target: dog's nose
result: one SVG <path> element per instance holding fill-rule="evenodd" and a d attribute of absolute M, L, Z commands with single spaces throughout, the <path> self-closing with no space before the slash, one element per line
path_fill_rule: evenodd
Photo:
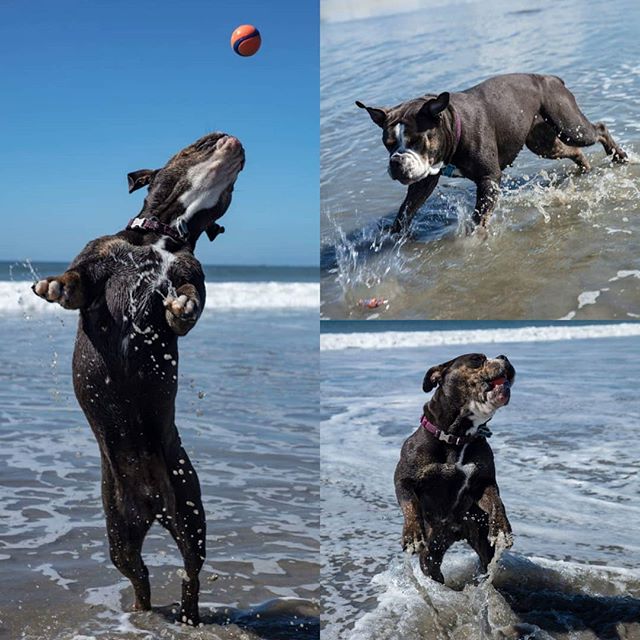
<path fill-rule="evenodd" d="M 235 136 L 225 135 L 217 141 L 217 147 L 220 148 L 224 147 L 228 147 L 233 150 L 241 146 L 240 142 Z"/>
<path fill-rule="evenodd" d="M 240 157 L 244 158 L 244 150 L 240 141 L 234 136 L 226 135 L 218 141 L 216 146 L 216 150 L 221 150 L 230 156 L 236 157 Z"/>
<path fill-rule="evenodd" d="M 397 180 L 401 174 L 402 170 L 401 157 L 392 155 L 389 160 L 388 173 L 392 179 Z"/>

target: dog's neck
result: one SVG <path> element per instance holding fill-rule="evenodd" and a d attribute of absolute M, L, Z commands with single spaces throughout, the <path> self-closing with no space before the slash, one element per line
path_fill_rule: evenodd
<path fill-rule="evenodd" d="M 476 432 L 479 425 L 475 425 L 466 411 L 462 408 L 455 408 L 443 395 L 440 389 L 437 389 L 433 397 L 423 406 L 423 412 L 429 421 L 444 432 L 458 437 L 472 435 Z"/>
<path fill-rule="evenodd" d="M 199 213 L 190 219 L 181 218 L 182 208 L 179 206 L 174 206 L 148 207 L 146 203 L 136 218 L 155 218 L 161 223 L 173 229 L 181 235 L 183 239 L 183 243 L 189 246 L 193 252 L 199 238 L 210 223 L 206 216 L 206 211 L 203 216 Z M 165 236 L 175 242 L 178 242 L 169 236 Z"/>
<path fill-rule="evenodd" d="M 458 148 L 461 136 L 462 126 L 459 114 L 454 109 L 450 104 L 446 111 L 446 113 L 450 121 L 448 128 L 448 130 L 450 140 L 447 140 L 447 147 L 444 154 L 444 160 L 445 164 L 450 163 Z"/>

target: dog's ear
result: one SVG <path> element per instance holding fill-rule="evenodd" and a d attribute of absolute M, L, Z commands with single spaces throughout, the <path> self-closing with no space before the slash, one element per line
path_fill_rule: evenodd
<path fill-rule="evenodd" d="M 423 382 L 423 391 L 427 393 L 431 392 L 436 386 L 441 384 L 449 368 L 455 361 L 455 359 L 449 361 L 430 368 L 425 375 Z"/>
<path fill-rule="evenodd" d="M 127 175 L 129 192 L 130 193 L 149 184 L 158 171 L 158 170 L 144 169 L 132 172 Z"/>
<path fill-rule="evenodd" d="M 431 116 L 435 118 L 449 106 L 450 98 L 450 94 L 447 92 L 443 92 L 434 99 L 429 100 L 427 103 Z"/>
<path fill-rule="evenodd" d="M 387 120 L 388 112 L 385 108 L 369 107 L 358 101 L 354 102 L 359 108 L 366 109 L 370 116 L 373 122 L 382 128 Z"/>
<path fill-rule="evenodd" d="M 416 118 L 417 127 L 419 131 L 426 129 L 436 121 L 439 115 L 448 107 L 450 100 L 450 94 L 447 92 L 443 92 L 435 98 L 430 99 L 425 102 L 417 113 Z"/>

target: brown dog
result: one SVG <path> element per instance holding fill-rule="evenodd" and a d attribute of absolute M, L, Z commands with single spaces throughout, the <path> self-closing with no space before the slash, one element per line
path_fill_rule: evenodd
<path fill-rule="evenodd" d="M 366 109 L 374 123 L 383 130 L 382 140 L 389 154 L 388 172 L 391 178 L 408 187 L 406 195 L 390 231 L 396 233 L 407 230 L 415 214 L 435 189 L 441 175 L 466 177 L 476 183 L 476 203 L 472 218 L 475 225 L 486 226 L 498 200 L 503 169 L 512 164 L 525 144 L 533 153 L 545 158 L 570 158 L 584 171 L 589 170 L 589 163 L 581 148 L 600 143 L 615 163 L 627 162 L 627 154 L 614 140 L 603 122 L 591 123 L 579 108 L 575 98 L 559 77 L 534 74 L 507 74 L 493 77 L 461 92 L 422 96 L 389 108 L 367 106 L 357 100 L 356 106 Z"/>
<path fill-rule="evenodd" d="M 466 540 L 477 553 L 485 571 L 494 555 L 496 543 L 502 536 L 506 547 L 512 546 L 511 528 L 498 490 L 492 451 L 485 438 L 491 434 L 486 425 L 497 409 L 509 403 L 511 386 L 515 378 L 515 369 L 504 355 L 491 360 L 480 354 L 467 354 L 429 369 L 424 379 L 423 390 L 428 393 L 437 387 L 435 394 L 424 406 L 420 427 L 404 442 L 394 478 L 397 497 L 404 516 L 402 544 L 404 550 L 418 554 L 423 573 L 440 582 L 444 582 L 440 566 L 445 552 L 455 541 Z"/>
<path fill-rule="evenodd" d="M 170 531 L 183 557 L 186 575 L 182 583 L 181 621 L 198 625 L 199 573 L 205 557 L 206 526 L 198 478 L 183 447 L 174 421 L 178 373 L 178 337 L 190 331 L 200 316 L 205 302 L 204 273 L 193 253 L 197 240 L 204 231 L 212 239 L 223 230 L 216 222 L 228 209 L 235 181 L 244 164 L 244 151 L 238 139 L 222 133 L 211 133 L 182 150 L 160 170 L 142 170 L 129 174 L 129 192 L 146 185 L 150 187 L 141 212 L 120 232 L 91 241 L 62 275 L 46 278 L 33 285 L 34 292 L 46 300 L 80 312 L 73 362 L 74 391 L 99 444 L 102 467 L 102 495 L 107 524 L 110 556 L 115 566 L 131 581 L 135 594 L 134 609 L 151 609 L 149 575 L 140 553 L 150 526 L 156 521 Z"/>

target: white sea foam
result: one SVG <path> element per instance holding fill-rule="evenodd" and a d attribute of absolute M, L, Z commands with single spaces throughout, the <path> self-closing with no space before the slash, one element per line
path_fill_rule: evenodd
<path fill-rule="evenodd" d="M 205 311 L 213 311 L 312 308 L 319 308 L 319 287 L 318 283 L 294 282 L 217 282 L 206 284 L 207 300 Z M 30 289 L 32 283 L 24 281 L 0 281 L 0 313 L 21 313 L 29 315 L 44 312 L 64 311 L 59 305 L 48 303 L 36 296 Z"/>
<path fill-rule="evenodd" d="M 357 620 L 349 640 L 361 640 L 401 638 L 416 640 L 431 638 L 439 640 L 483 638 L 534 638 L 540 640 L 550 640 L 554 637 L 539 626 L 524 622 L 512 609 L 503 595 L 525 588 L 532 597 L 534 614 L 536 605 L 542 612 L 548 605 L 550 617 L 556 616 L 556 625 L 564 614 L 567 625 L 584 622 L 587 629 L 591 623 L 587 601 L 594 610 L 608 602 L 613 606 L 624 606 L 629 587 L 637 585 L 638 571 L 526 557 L 507 552 L 501 561 L 494 582 L 471 583 L 471 578 L 478 566 L 471 553 L 447 558 L 444 564 L 449 586 L 445 587 L 424 577 L 415 562 L 398 563 L 372 578 L 377 590 L 378 605 Z M 585 638 L 594 636 L 577 632 L 572 638 Z M 328 638 L 335 637 L 329 629 Z M 585 612 L 581 615 L 581 605 Z"/>
<path fill-rule="evenodd" d="M 448 345 L 532 342 L 538 342 L 617 337 L 640 336 L 640 323 L 621 323 L 619 324 L 598 324 L 582 326 L 535 326 L 512 328 L 466 330 L 401 332 L 395 331 L 377 333 L 373 332 L 323 334 L 320 341 L 321 351 L 335 351 L 347 349 L 368 349 L 413 348 Z"/>

